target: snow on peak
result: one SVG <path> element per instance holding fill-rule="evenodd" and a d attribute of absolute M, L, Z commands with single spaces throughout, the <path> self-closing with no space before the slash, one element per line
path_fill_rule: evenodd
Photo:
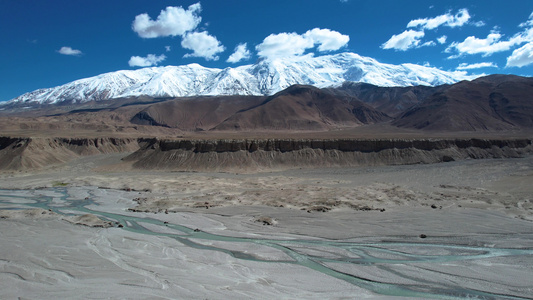
<path fill-rule="evenodd" d="M 223 69 L 207 68 L 195 63 L 181 66 L 152 67 L 135 70 L 126 70 L 102 74 L 97 76 L 78 80 L 54 88 L 42 89 L 21 95 L 7 103 L 28 103 L 51 104 L 63 102 L 78 103 L 144 95 L 154 97 L 179 97 L 203 95 L 270 95 L 295 84 L 303 84 L 323 87 L 339 85 L 346 81 L 370 83 L 379 86 L 399 86 L 451 84 L 460 81 L 475 78 L 463 72 L 447 72 L 434 68 L 411 64 L 394 65 L 381 63 L 371 58 L 352 53 L 340 53 L 340 54 L 320 56 L 316 57 L 309 55 L 288 58 L 262 59 L 255 64 Z"/>

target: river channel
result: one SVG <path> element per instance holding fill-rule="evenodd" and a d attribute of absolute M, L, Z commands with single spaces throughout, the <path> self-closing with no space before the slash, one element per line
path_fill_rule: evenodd
<path fill-rule="evenodd" d="M 43 192 L 24 193 L 19 190 L 0 190 L 0 209 L 41 208 L 65 215 L 80 214 L 93 214 L 99 217 L 113 222 L 117 228 L 143 235 L 154 235 L 173 239 L 191 248 L 222 252 L 237 259 L 265 263 L 281 263 L 289 265 L 299 265 L 309 269 L 349 283 L 379 295 L 412 297 L 438 299 L 461 299 L 465 298 L 484 299 L 531 299 L 523 296 L 503 294 L 476 289 L 471 289 L 448 283 L 439 283 L 431 278 L 422 278 L 415 276 L 408 278 L 404 275 L 394 275 L 404 277 L 404 282 L 393 283 L 362 275 L 360 271 L 352 271 L 362 267 L 376 266 L 383 272 L 395 273 L 395 265 L 415 265 L 432 266 L 436 269 L 441 265 L 454 264 L 506 257 L 527 257 L 530 262 L 533 255 L 533 249 L 516 249 L 443 244 L 434 244 L 423 241 L 418 243 L 386 242 L 364 243 L 349 241 L 312 238 L 306 239 L 282 239 L 235 237 L 209 233 L 198 229 L 162 221 L 145 214 L 139 217 L 130 212 L 122 214 L 95 209 L 101 205 L 91 197 L 76 199 L 69 192 L 68 188 L 59 187 L 40 190 Z M 240 243 L 250 243 L 273 249 L 284 253 L 287 259 L 275 259 L 263 257 L 228 245 Z M 168 228 L 169 230 L 157 230 L 153 228 Z"/>

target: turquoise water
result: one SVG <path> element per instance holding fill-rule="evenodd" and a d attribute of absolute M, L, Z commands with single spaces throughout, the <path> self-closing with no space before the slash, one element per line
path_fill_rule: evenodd
<path fill-rule="evenodd" d="M 332 240 L 302 239 L 289 240 L 285 239 L 251 238 L 234 237 L 212 234 L 176 224 L 167 223 L 156 219 L 118 214 L 89 209 L 88 206 L 99 205 L 90 198 L 73 200 L 66 187 L 45 189 L 47 195 L 50 191 L 59 196 L 23 195 L 17 191 L 0 190 L 0 203 L 8 205 L 15 203 L 18 208 L 37 207 L 63 214 L 65 210 L 77 212 L 81 214 L 90 213 L 122 225 L 120 229 L 140 234 L 162 236 L 174 239 L 191 248 L 222 252 L 238 259 L 267 263 L 279 263 L 299 265 L 382 295 L 413 297 L 439 299 L 461 299 L 465 298 L 482 299 L 530 299 L 492 293 L 453 286 L 449 284 L 437 284 L 433 281 L 416 278 L 416 284 L 390 284 L 357 276 L 334 269 L 331 265 L 345 264 L 355 269 L 359 266 L 378 266 L 383 270 L 394 273 L 393 265 L 442 264 L 459 261 L 480 260 L 489 258 L 509 256 L 533 256 L 533 249 L 513 249 L 420 243 L 398 243 L 394 242 L 362 243 Z M 283 260 L 262 259 L 257 255 L 211 245 L 207 245 L 194 241 L 220 241 L 230 243 L 251 243 L 278 250 L 286 254 L 288 258 Z M 164 233 L 150 230 L 142 224 L 151 224 L 172 229 L 180 234 Z"/>

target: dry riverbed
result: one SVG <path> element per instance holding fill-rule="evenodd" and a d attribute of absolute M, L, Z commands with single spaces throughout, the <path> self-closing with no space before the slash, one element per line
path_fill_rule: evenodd
<path fill-rule="evenodd" d="M 528 278 L 533 276 L 533 199 L 533 156 L 517 159 L 472 160 L 428 165 L 389 166 L 366 168 L 305 169 L 247 174 L 221 173 L 149 172 L 132 170 L 120 163 L 121 154 L 86 157 L 38 172 L 0 173 L 0 188 L 12 190 L 11 195 L 19 198 L 2 197 L 0 217 L 0 297 L 55 298 L 59 297 L 162 298 L 170 297 L 193 298 L 338 298 L 349 297 L 388 298 L 387 285 L 401 288 L 397 295 L 426 297 L 448 295 L 462 296 L 458 290 L 481 291 L 487 294 L 475 296 L 531 298 L 533 294 Z M 89 212 L 68 207 L 68 201 L 90 199 Z M 38 196 L 49 197 L 51 210 L 29 206 Z M 315 257 L 308 265 L 289 263 L 297 256 L 306 258 Z M 412 261 L 406 255 L 434 256 L 436 260 Z M 361 253 L 330 242 L 349 243 Z M 135 231 L 134 222 L 153 234 Z M 217 236 L 247 240 L 225 241 Z M 361 264 L 354 263 L 367 257 L 374 259 Z M 186 243 L 201 245 L 206 248 L 199 250 Z M 306 241 L 287 245 L 285 241 Z M 465 259 L 456 259 L 459 255 L 472 256 Z M 323 244 L 311 245 L 309 241 L 318 241 Z M 349 279 L 337 274 L 350 274 Z M 369 281 L 382 284 L 370 286 Z"/>

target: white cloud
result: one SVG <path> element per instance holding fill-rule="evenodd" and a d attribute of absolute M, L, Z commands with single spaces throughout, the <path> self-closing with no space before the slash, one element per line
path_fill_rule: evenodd
<path fill-rule="evenodd" d="M 452 43 L 445 51 L 449 53 L 455 50 L 461 55 L 464 54 L 481 54 L 484 56 L 489 56 L 495 53 L 510 50 L 514 46 L 520 43 L 522 39 L 520 36 L 516 36 L 506 41 L 501 41 L 502 35 L 497 32 L 491 32 L 486 38 L 482 39 L 472 36 L 467 37 L 464 41 L 459 43 L 457 42 Z"/>
<path fill-rule="evenodd" d="M 219 58 L 217 54 L 224 51 L 225 49 L 217 39 L 216 37 L 209 35 L 209 33 L 205 31 L 201 32 L 194 32 L 186 33 L 183 37 L 181 44 L 182 47 L 193 51 L 193 53 L 184 55 L 184 57 L 201 57 L 207 60 L 218 60 Z"/>
<path fill-rule="evenodd" d="M 237 45 L 234 51 L 227 60 L 227 62 L 231 63 L 235 63 L 239 62 L 243 60 L 247 60 L 251 57 L 251 53 L 250 52 L 247 48 L 247 43 L 243 43 L 238 45 Z"/>
<path fill-rule="evenodd" d="M 147 57 L 133 56 L 130 59 L 128 63 L 130 67 L 147 67 L 156 65 L 166 59 L 166 57 L 164 54 L 157 56 L 153 54 L 148 54 Z"/>
<path fill-rule="evenodd" d="M 318 50 L 321 52 L 330 51 L 334 51 L 339 49 L 345 46 L 349 41 L 349 35 L 344 35 L 336 31 L 334 31 L 327 29 L 323 29 L 315 28 L 304 33 L 304 37 L 312 39 L 314 43 L 319 45 Z"/>
<path fill-rule="evenodd" d="M 155 21 L 151 19 L 149 15 L 145 13 L 136 16 L 132 26 L 133 31 L 143 38 L 152 38 L 183 35 L 187 32 L 195 29 L 201 21 L 201 17 L 197 15 L 201 10 L 200 2 L 195 4 L 190 5 L 186 11 L 183 7 L 174 7 L 170 6 L 161 11 L 159 15 Z"/>
<path fill-rule="evenodd" d="M 414 48 L 418 46 L 421 38 L 425 35 L 423 31 L 406 30 L 402 33 L 397 35 L 393 35 L 388 41 L 381 45 L 381 48 L 386 49 L 393 49 L 398 50 L 405 51 L 411 48 Z"/>
<path fill-rule="evenodd" d="M 194 52 L 183 56 L 186 57 L 201 57 L 207 60 L 219 60 L 217 54 L 225 50 L 224 46 L 213 36 L 206 31 L 198 32 L 196 30 L 201 21 L 199 14 L 202 8 L 200 2 L 189 6 L 187 10 L 182 7 L 176 7 L 170 6 L 160 12 L 156 20 L 152 20 L 148 14 L 143 14 L 137 15 L 132 25 L 132 29 L 142 38 L 152 38 L 172 36 L 182 36 L 181 46 L 186 49 L 192 50 Z M 150 61 L 143 62 L 140 57 L 136 57 L 136 61 L 142 64 L 148 64 Z M 170 46 L 164 47 L 168 53 L 171 50 Z"/>
<path fill-rule="evenodd" d="M 504 36 L 498 31 L 498 27 L 495 27 L 486 38 L 478 38 L 474 36 L 469 36 L 462 42 L 454 42 L 444 51 L 448 53 L 457 52 L 457 54 L 450 56 L 449 59 L 457 58 L 467 54 L 480 54 L 484 56 L 489 56 L 494 53 L 508 51 L 515 47 L 525 43 L 529 43 L 533 42 L 533 12 L 529 17 L 528 21 L 520 24 L 519 27 L 526 28 L 507 39 L 503 39 Z M 524 47 L 515 50 L 512 55 L 508 58 L 507 66 L 517 66 L 522 64 L 527 61 L 528 47 Z"/>
<path fill-rule="evenodd" d="M 507 62 L 506 67 L 521 67 L 533 64 L 533 42 L 529 42 L 520 48 L 514 50 L 511 55 L 507 58 Z"/>
<path fill-rule="evenodd" d="M 442 36 L 438 38 L 437 37 L 437 41 L 441 44 L 442 44 L 446 43 L 447 37 L 448 36 L 444 35 Z"/>
<path fill-rule="evenodd" d="M 63 46 L 65 47 L 61 47 L 57 52 L 64 55 L 78 56 L 82 54 L 82 51 L 75 49 L 73 49 L 70 47 Z"/>
<path fill-rule="evenodd" d="M 431 18 L 423 18 L 412 20 L 407 24 L 407 28 L 416 28 L 413 30 L 405 30 L 402 34 L 394 35 L 380 47 L 384 49 L 392 49 L 405 51 L 412 48 L 418 48 L 426 46 L 434 46 L 438 44 L 433 41 L 425 42 L 420 45 L 423 36 L 424 38 L 425 30 L 434 30 L 441 26 L 453 27 L 461 27 L 468 24 L 478 27 L 485 26 L 484 21 L 470 22 L 471 17 L 467 9 L 465 8 L 459 10 L 455 15 L 450 12 Z M 445 44 L 447 39 L 446 34 L 436 39 L 439 44 Z M 448 47 L 445 52 L 450 53 L 454 47 L 460 43 L 453 43 L 453 46 Z M 458 57 L 461 55 L 453 55 L 448 58 Z"/>
<path fill-rule="evenodd" d="M 525 22 L 520 24 L 519 27 L 532 27 L 533 25 L 533 13 L 531 13 L 528 19 L 529 20 Z"/>
<path fill-rule="evenodd" d="M 257 45 L 256 48 L 259 56 L 272 58 L 277 57 L 291 56 L 302 55 L 306 49 L 312 48 L 314 45 L 313 41 L 300 35 L 296 33 L 280 33 L 278 34 L 272 34 L 266 37 L 261 44 Z"/>
<path fill-rule="evenodd" d="M 498 68 L 498 66 L 492 62 L 483 62 L 479 63 L 475 63 L 473 64 L 461 63 L 457 68 L 457 70 L 463 70 L 476 69 L 490 67 Z"/>
<path fill-rule="evenodd" d="M 407 28 L 417 27 L 421 27 L 429 30 L 435 29 L 442 25 L 450 27 L 458 27 L 462 26 L 468 22 L 470 18 L 470 16 L 467 9 L 464 8 L 459 10 L 457 14 L 453 15 L 449 12 L 445 14 L 432 18 L 426 18 L 413 20 L 408 23 Z"/>
<path fill-rule="evenodd" d="M 473 26 L 478 27 L 482 27 L 486 25 L 487 24 L 483 21 L 479 21 L 471 23 Z"/>
<path fill-rule="evenodd" d="M 257 45 L 256 48 L 260 57 L 266 57 L 271 58 L 293 56 L 299 56 L 305 53 L 306 50 L 313 48 L 318 44 L 318 51 L 322 52 L 338 50 L 346 45 L 349 40 L 349 36 L 327 29 L 314 28 L 301 35 L 296 33 L 286 33 L 272 34 L 266 37 L 261 44 Z"/>
<path fill-rule="evenodd" d="M 453 55 L 451 55 L 446 58 L 449 60 L 456 59 L 461 57 L 461 55 L 457 54 Z"/>

